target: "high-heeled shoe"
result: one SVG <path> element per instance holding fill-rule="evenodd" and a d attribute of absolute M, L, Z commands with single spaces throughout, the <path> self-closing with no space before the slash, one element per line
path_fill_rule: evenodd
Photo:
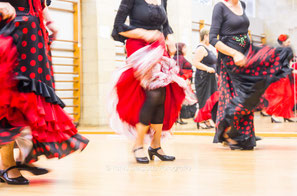
<path fill-rule="evenodd" d="M 241 150 L 244 148 L 241 146 L 237 143 L 238 144 L 233 144 L 229 142 L 228 143 L 228 139 L 232 139 L 229 137 L 224 137 L 225 141 L 231 150 Z"/>
<path fill-rule="evenodd" d="M 175 157 L 174 156 L 162 155 L 157 152 L 157 151 L 161 149 L 161 147 L 155 149 L 151 147 L 149 147 L 148 152 L 150 159 L 150 160 L 154 160 L 154 156 L 156 156 L 162 161 L 174 161 L 175 159 Z"/>
<path fill-rule="evenodd" d="M 135 152 L 139 151 L 137 150 L 142 150 L 143 148 L 144 147 L 140 147 L 138 148 L 133 150 L 135 158 L 138 164 L 139 163 L 144 164 L 148 164 L 149 163 L 149 159 L 146 157 L 136 157 Z"/>
<path fill-rule="evenodd" d="M 197 129 L 201 129 L 199 128 L 206 129 L 210 129 L 210 127 L 204 122 L 205 123 L 200 123 L 203 124 L 204 126 L 199 125 L 201 124 L 197 122 Z"/>
<path fill-rule="evenodd" d="M 271 122 L 274 123 L 281 123 L 281 121 L 279 121 L 273 117 L 271 117 Z"/>
<path fill-rule="evenodd" d="M 269 117 L 271 115 L 266 114 L 261 111 L 260 114 L 261 116 L 265 117 Z"/>
<path fill-rule="evenodd" d="M 35 175 L 43 175 L 49 173 L 49 170 L 45 169 L 46 168 L 34 167 L 30 166 L 25 164 L 23 164 L 20 162 L 16 162 L 16 166 L 17 166 L 19 170 L 24 170 L 29 172 Z"/>
<path fill-rule="evenodd" d="M 29 180 L 28 180 L 21 175 L 20 177 L 14 178 L 9 178 L 8 173 L 8 172 L 13 169 L 18 169 L 18 167 L 17 166 L 13 166 L 1 172 L 0 181 L 0 182 L 4 183 L 6 182 L 7 184 L 14 185 L 27 185 L 29 184 Z"/>
<path fill-rule="evenodd" d="M 215 127 L 211 125 L 209 121 L 203 123 L 210 129 L 211 129 Z"/>
<path fill-rule="evenodd" d="M 255 140 L 258 141 L 262 140 L 262 138 L 258 136 L 255 136 Z"/>
<path fill-rule="evenodd" d="M 185 125 L 189 123 L 185 122 L 181 119 L 177 120 L 176 122 L 181 125 Z"/>
<path fill-rule="evenodd" d="M 284 122 L 288 122 L 286 121 L 291 122 L 297 122 L 291 119 L 285 118 L 284 117 Z"/>

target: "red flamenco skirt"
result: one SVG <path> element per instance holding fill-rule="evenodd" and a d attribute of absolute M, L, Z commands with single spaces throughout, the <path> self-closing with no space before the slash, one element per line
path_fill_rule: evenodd
<path fill-rule="evenodd" d="M 292 118 L 295 117 L 294 112 L 294 108 L 297 102 L 297 89 L 296 84 L 297 74 L 295 73 L 291 73 L 293 74 L 289 75 L 285 78 L 283 78 L 269 86 L 264 95 L 264 98 L 268 101 L 268 105 L 265 109 L 266 113 L 270 115 L 274 115 L 280 117 L 288 118 Z"/>
<path fill-rule="evenodd" d="M 132 139 L 136 137 L 136 132 L 135 127 L 138 122 L 139 124 L 139 114 L 145 100 L 145 90 L 141 82 L 144 82 L 140 79 L 136 79 L 135 74 L 141 72 L 133 65 L 129 65 L 129 59 L 136 57 L 137 55 L 139 59 L 133 62 L 138 62 L 142 59 L 149 58 L 148 62 L 160 63 L 164 57 L 169 60 L 167 51 L 165 49 L 165 43 L 161 41 L 160 43 L 155 43 L 151 45 L 143 40 L 132 39 L 128 39 L 126 43 L 127 57 L 128 55 L 127 65 L 116 72 L 117 76 L 115 78 L 113 91 L 112 91 L 109 109 L 110 115 L 110 125 L 117 133 L 126 135 Z M 181 107 L 185 97 L 186 82 L 182 77 L 177 76 L 179 71 L 176 63 L 170 65 L 166 68 L 163 67 L 153 74 L 160 74 L 165 72 L 169 76 L 164 80 L 173 79 L 165 82 L 161 81 L 158 85 L 158 87 L 166 87 L 166 92 L 163 127 L 163 136 L 170 134 L 170 130 L 178 117 Z M 143 69 L 147 69 L 148 66 L 152 66 L 152 70 L 148 72 L 154 71 L 156 66 L 148 63 L 147 67 L 145 63 L 140 63 Z M 162 53 L 158 52 L 159 56 L 152 54 L 158 46 L 162 46 Z M 151 129 L 147 135 L 146 141 L 148 141 L 154 133 Z M 176 68 L 176 71 L 170 72 Z M 163 69 L 167 69 L 168 73 Z"/>
<path fill-rule="evenodd" d="M 33 147 L 30 153 L 26 158 L 25 162 L 33 162 L 38 160 L 38 156 L 44 155 L 48 158 L 61 158 L 77 150 L 82 150 L 86 147 L 88 140 L 77 133 L 77 130 L 73 124 L 71 119 L 59 105 L 46 102 L 44 97 L 37 95 L 33 92 L 29 93 L 23 93 L 18 91 L 16 79 L 14 81 L 15 74 L 14 70 L 17 65 L 17 50 L 12 37 L 6 37 L 0 36 L 0 109 L 0 145 L 4 145 L 15 140 L 19 136 L 22 129 L 29 127 L 33 138 Z"/>
<path fill-rule="evenodd" d="M 218 103 L 219 97 L 219 91 L 217 91 L 211 95 L 207 100 L 203 108 L 199 109 L 198 113 L 194 121 L 200 123 L 198 122 L 203 122 L 208 120 L 212 118 L 212 111 L 217 103 Z"/>

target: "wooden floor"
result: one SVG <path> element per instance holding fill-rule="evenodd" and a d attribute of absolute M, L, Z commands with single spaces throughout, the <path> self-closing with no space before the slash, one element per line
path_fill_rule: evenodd
<path fill-rule="evenodd" d="M 32 181 L 30 186 L 9 186 L 5 184 L 0 184 L 0 196 L 7 196 L 93 196 L 207 196 L 233 196 L 249 196 L 296 195 L 297 191 L 297 138 L 266 138 L 259 143 L 256 151 L 232 151 L 218 144 L 212 144 L 212 137 L 200 136 L 176 136 L 164 142 L 163 146 L 167 153 L 177 156 L 177 161 L 168 163 L 158 161 L 152 162 L 148 165 L 140 165 L 136 164 L 131 152 L 131 142 L 117 135 L 86 135 L 91 141 L 89 145 L 84 152 L 71 155 L 61 160 L 40 160 L 39 165 L 52 169 L 52 172 L 46 175 L 37 177 L 22 173 Z"/>

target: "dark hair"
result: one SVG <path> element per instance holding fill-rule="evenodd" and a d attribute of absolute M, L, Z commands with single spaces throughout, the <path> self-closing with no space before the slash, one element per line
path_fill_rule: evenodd
<path fill-rule="evenodd" d="M 176 43 L 176 51 L 175 55 L 179 54 L 177 55 L 183 55 L 183 51 L 182 53 L 183 48 L 187 45 L 184 43 Z"/>
<path fill-rule="evenodd" d="M 281 34 L 278 38 L 277 40 L 280 45 L 282 45 L 284 41 L 287 41 L 285 40 L 289 39 L 289 35 L 285 34 Z"/>

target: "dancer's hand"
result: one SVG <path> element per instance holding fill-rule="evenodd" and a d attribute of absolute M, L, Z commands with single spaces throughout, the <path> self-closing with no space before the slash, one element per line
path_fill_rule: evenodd
<path fill-rule="evenodd" d="M 214 69 L 210 67 L 208 67 L 206 71 L 208 72 L 206 73 L 215 73 L 215 69 Z"/>
<path fill-rule="evenodd" d="M 145 30 L 143 35 L 142 38 L 144 40 L 149 43 L 155 42 L 156 41 L 162 37 L 160 36 L 164 36 L 163 35 L 160 31 L 156 30 Z"/>
<path fill-rule="evenodd" d="M 233 57 L 234 62 L 237 66 L 242 67 L 244 67 L 246 64 L 246 58 L 242 53 L 238 52 L 237 51 Z"/>
<path fill-rule="evenodd" d="M 175 40 L 172 34 L 168 34 L 170 35 L 167 35 L 166 42 L 167 49 L 170 56 L 173 56 L 176 52 L 177 51 L 176 47 Z"/>
<path fill-rule="evenodd" d="M 54 41 L 55 39 L 56 41 L 57 35 L 59 31 L 54 22 L 52 21 L 50 21 L 49 23 L 48 21 L 47 28 L 52 32 L 51 37 Z"/>
<path fill-rule="evenodd" d="M 10 5 L 10 3 L 4 2 L 0 2 L 0 13 L 1 13 L 3 18 L 2 19 L 4 20 L 9 18 L 14 19 L 16 15 L 16 12 L 13 6 Z"/>
<path fill-rule="evenodd" d="M 191 85 L 191 80 L 189 79 L 187 79 L 187 85 Z"/>

